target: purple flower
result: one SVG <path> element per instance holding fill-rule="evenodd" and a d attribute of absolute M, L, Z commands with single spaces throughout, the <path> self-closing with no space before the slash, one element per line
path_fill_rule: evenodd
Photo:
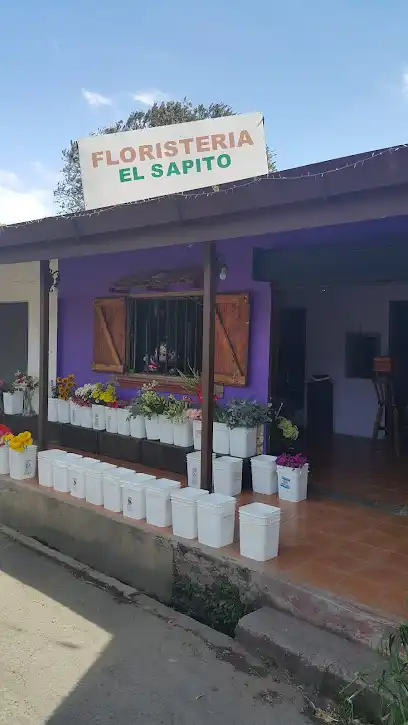
<path fill-rule="evenodd" d="M 282 466 L 294 469 L 298 469 L 302 467 L 307 464 L 307 458 L 300 453 L 295 455 L 289 453 L 285 453 L 280 455 L 277 459 L 276 463 L 278 466 Z"/>

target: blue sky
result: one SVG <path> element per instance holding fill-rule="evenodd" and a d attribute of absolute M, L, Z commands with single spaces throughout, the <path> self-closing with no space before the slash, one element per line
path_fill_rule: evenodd
<path fill-rule="evenodd" d="M 280 169 L 408 141 L 408 3 L 404 0 L 204 0 L 154 0 L 148 4 L 133 0 L 37 0 L 3 3 L 1 14 L 0 78 L 1 82 L 0 147 L 0 221 L 8 223 L 53 212 L 51 192 L 61 167 L 61 150 L 70 141 L 128 114 L 135 107 L 145 108 L 155 98 L 180 99 L 187 95 L 193 102 L 227 101 L 238 112 L 263 111 L 268 143 L 276 152 Z"/>

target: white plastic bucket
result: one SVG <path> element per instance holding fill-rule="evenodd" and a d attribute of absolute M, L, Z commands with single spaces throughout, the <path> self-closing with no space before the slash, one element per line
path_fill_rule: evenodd
<path fill-rule="evenodd" d="M 101 405 L 95 405 L 93 404 L 91 409 L 92 411 L 92 429 L 99 431 L 105 430 L 106 426 L 106 408 Z"/>
<path fill-rule="evenodd" d="M 15 480 L 25 480 L 34 478 L 36 474 L 36 461 L 37 457 L 35 451 L 26 449 L 22 452 L 19 452 L 9 449 L 10 477 Z"/>
<path fill-rule="evenodd" d="M 112 464 L 98 461 L 95 463 L 90 463 L 85 469 L 85 486 L 86 500 L 92 504 L 102 506 L 103 504 L 103 472 L 117 467 Z"/>
<path fill-rule="evenodd" d="M 114 408 L 107 408 L 105 416 L 106 430 L 109 433 L 114 434 L 118 434 L 118 409 Z"/>
<path fill-rule="evenodd" d="M 48 398 L 48 421 L 53 422 L 58 422 L 58 399 L 56 398 Z"/>
<path fill-rule="evenodd" d="M 104 508 L 113 512 L 120 513 L 122 512 L 122 507 L 121 484 L 120 480 L 121 476 L 125 476 L 132 473 L 132 469 L 122 468 L 116 468 L 112 469 L 104 470 L 102 479 L 103 489 L 103 502 Z"/>
<path fill-rule="evenodd" d="M 9 447 L 3 444 L 0 448 L 0 475 L 8 475 L 10 471 L 9 456 Z"/>
<path fill-rule="evenodd" d="M 85 474 L 86 468 L 95 463 L 100 463 L 95 459 L 87 458 L 83 458 L 71 463 L 68 470 L 69 484 L 69 492 L 74 498 L 85 499 L 86 495 L 86 487 Z"/>
<path fill-rule="evenodd" d="M 138 520 L 146 519 L 146 486 L 156 478 L 147 474 L 132 473 L 128 475 L 120 477 L 122 497 L 122 508 L 124 517 Z"/>
<path fill-rule="evenodd" d="M 53 488 L 53 479 L 52 462 L 57 458 L 67 456 L 66 452 L 58 449 L 51 449 L 49 450 L 38 452 L 38 473 L 39 485 L 50 488 Z"/>
<path fill-rule="evenodd" d="M 290 467 L 282 466 L 277 466 L 278 486 L 279 499 L 293 502 L 299 502 L 307 498 L 308 470 L 308 466 L 304 465 L 302 468 L 292 469 Z"/>
<path fill-rule="evenodd" d="M 261 455 L 251 458 L 252 488 L 255 493 L 270 495 L 278 493 L 278 481 L 276 465 L 276 456 L 264 455 Z"/>
<path fill-rule="evenodd" d="M 70 493 L 70 485 L 69 472 L 71 464 L 75 465 L 78 460 L 83 460 L 81 455 L 72 453 L 68 453 L 64 456 L 55 456 L 52 460 L 52 478 L 54 490 L 64 493 Z"/>
<path fill-rule="evenodd" d="M 240 494 L 242 490 L 242 469 L 243 463 L 241 458 L 237 458 L 226 456 L 222 456 L 222 457 L 215 459 L 213 463 L 213 474 L 214 492 L 229 496 L 235 496 Z"/>
<path fill-rule="evenodd" d="M 257 428 L 249 428 L 237 427 L 239 428 L 230 429 L 229 433 L 230 435 L 230 455 L 234 457 L 245 458 L 255 456 L 257 451 Z"/>
<path fill-rule="evenodd" d="M 80 406 L 80 420 L 81 426 L 88 429 L 92 429 L 93 425 L 92 410 L 92 406 Z"/>
<path fill-rule="evenodd" d="M 81 408 L 72 400 L 70 400 L 70 421 L 71 425 L 76 426 L 80 426 L 81 424 Z"/>
<path fill-rule="evenodd" d="M 200 420 L 193 420 L 193 443 L 195 450 L 201 451 L 201 443 L 202 425 L 202 421 Z"/>
<path fill-rule="evenodd" d="M 14 393 L 6 392 L 3 393 L 3 401 L 4 413 L 8 415 L 21 415 L 23 408 L 23 391 L 15 391 Z"/>
<path fill-rule="evenodd" d="M 171 491 L 172 520 L 173 534 L 182 538 L 189 539 L 196 539 L 198 535 L 197 512 L 197 503 L 200 498 L 205 495 L 209 495 L 207 491 L 199 489 L 186 487 L 188 488 Z"/>
<path fill-rule="evenodd" d="M 189 420 L 187 420 L 181 423 L 173 423 L 174 445 L 184 448 L 188 448 L 193 446 L 193 431 L 191 423 Z"/>
<path fill-rule="evenodd" d="M 167 419 L 164 415 L 159 415 L 159 423 L 160 441 L 161 443 L 173 445 L 174 443 L 174 427 L 172 422 Z"/>
<path fill-rule="evenodd" d="M 64 400 L 58 399 L 57 403 L 58 407 L 58 422 L 64 424 L 70 423 L 70 400 Z"/>
<path fill-rule="evenodd" d="M 201 482 L 201 451 L 196 450 L 186 455 L 187 465 L 187 476 L 188 486 L 194 488 L 200 488 Z M 217 457 L 213 453 L 213 460 Z"/>
<path fill-rule="evenodd" d="M 138 416 L 130 418 L 130 435 L 135 438 L 142 439 L 146 438 L 146 432 L 145 417 L 142 415 L 138 415 Z"/>
<path fill-rule="evenodd" d="M 242 556 L 262 562 L 278 556 L 280 521 L 280 508 L 267 505 L 262 503 L 254 502 L 239 508 L 240 552 Z"/>
<path fill-rule="evenodd" d="M 234 535 L 235 511 L 236 503 L 235 498 L 217 493 L 214 493 L 200 498 L 197 503 L 198 517 L 198 539 L 200 543 L 211 547 L 218 548 L 229 545 L 233 542 Z"/>
<path fill-rule="evenodd" d="M 156 414 L 152 414 L 150 418 L 145 415 L 145 420 L 146 436 L 148 440 L 160 440 L 160 433 L 159 418 Z"/>
<path fill-rule="evenodd" d="M 117 411 L 117 420 L 118 424 L 117 429 L 118 434 L 125 436 L 130 436 L 130 429 L 129 408 L 118 408 Z"/>
<path fill-rule="evenodd" d="M 149 524 L 159 527 L 170 527 L 172 522 L 171 507 L 171 502 L 170 498 L 172 490 L 180 488 L 181 484 L 175 481 L 167 479 L 159 479 L 146 485 L 146 519 Z"/>
<path fill-rule="evenodd" d="M 230 432 L 226 424 L 222 423 L 215 422 L 213 425 L 213 451 L 218 454 L 226 456 L 229 455 L 230 449 Z"/>

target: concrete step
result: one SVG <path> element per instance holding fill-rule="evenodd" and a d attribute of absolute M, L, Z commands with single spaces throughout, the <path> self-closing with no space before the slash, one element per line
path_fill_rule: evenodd
<path fill-rule="evenodd" d="M 267 607 L 264 607 L 243 617 L 238 623 L 236 631 L 236 639 L 252 654 L 269 658 L 286 669 L 301 683 L 314 689 L 322 695 L 337 698 L 343 688 L 355 685 L 357 690 L 361 682 L 358 677 L 359 673 L 364 673 L 371 682 L 381 673 L 385 662 L 381 655 L 366 647 L 331 632 L 319 628 L 295 617 Z M 372 718 L 379 714 L 379 701 L 368 691 L 364 691 L 355 701 L 356 708 Z"/>

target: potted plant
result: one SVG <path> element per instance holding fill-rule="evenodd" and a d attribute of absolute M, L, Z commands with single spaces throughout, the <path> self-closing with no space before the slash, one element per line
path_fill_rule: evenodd
<path fill-rule="evenodd" d="M 105 416 L 106 430 L 109 433 L 114 434 L 118 434 L 118 408 L 119 404 L 118 401 L 115 401 L 107 404 Z"/>
<path fill-rule="evenodd" d="M 5 475 L 9 474 L 9 448 L 5 439 L 5 436 L 9 436 L 12 435 L 11 430 L 7 427 L 3 425 L 0 425 L 0 474 Z"/>
<path fill-rule="evenodd" d="M 144 410 L 145 410 L 142 394 L 142 390 L 139 390 L 138 393 L 131 402 L 129 409 L 130 435 L 135 438 L 140 439 L 146 438 L 146 430 Z"/>
<path fill-rule="evenodd" d="M 193 424 L 193 434 L 194 446 L 196 450 L 201 450 L 202 413 L 201 409 L 203 401 L 202 386 L 201 375 L 191 367 L 190 374 L 186 375 L 178 370 L 184 390 L 191 396 L 196 397 L 199 407 L 189 407 L 187 411 L 188 418 Z M 221 447 L 226 450 L 226 436 L 228 432 L 225 425 L 225 421 L 222 418 L 222 409 L 217 410 L 217 405 L 219 400 L 218 396 L 214 394 L 215 411 L 214 418 L 217 424 L 214 427 L 214 432 L 216 439 L 216 447 Z M 194 402 L 190 396 L 188 399 L 190 405 L 194 406 Z"/>
<path fill-rule="evenodd" d="M 150 440 L 160 440 L 160 435 L 159 416 L 163 413 L 165 405 L 165 399 L 157 393 L 155 389 L 157 385 L 157 381 L 153 381 L 144 385 L 136 398 L 132 403 L 130 414 L 133 418 L 136 410 L 139 411 L 138 415 L 143 415 L 146 429 L 146 437 Z"/>
<path fill-rule="evenodd" d="M 186 412 L 186 416 L 192 425 L 193 435 L 193 443 L 195 450 L 201 450 L 201 440 L 202 418 L 202 413 L 201 409 L 195 408 L 188 408 Z"/>
<path fill-rule="evenodd" d="M 298 454 L 284 453 L 277 458 L 278 490 L 280 499 L 293 502 L 298 502 L 306 499 L 307 495 L 308 474 L 309 468 L 306 457 L 299 453 Z"/>
<path fill-rule="evenodd" d="M 92 393 L 92 426 L 94 430 L 100 431 L 106 429 L 106 406 L 112 406 L 117 403 L 117 398 L 114 383 L 108 383 L 104 386 L 102 383 L 98 383 Z"/>
<path fill-rule="evenodd" d="M 245 399 L 232 399 L 226 404 L 225 411 L 227 425 L 230 431 L 230 455 L 239 458 L 246 458 L 255 456 L 257 447 L 257 433 L 258 429 L 270 421 L 270 409 L 269 405 L 257 403 L 258 402 Z"/>
<path fill-rule="evenodd" d="M 57 377 L 58 399 L 58 422 L 64 424 L 72 422 L 71 419 L 72 414 L 71 409 L 71 400 L 75 387 L 75 376 L 72 374 L 64 377 Z"/>
<path fill-rule="evenodd" d="M 190 448 L 193 444 L 193 432 L 192 423 L 188 415 L 188 406 L 191 399 L 184 397 L 181 399 L 177 399 L 173 396 L 169 396 L 166 408 L 164 415 L 173 426 L 173 431 L 174 445 L 184 448 Z"/>
<path fill-rule="evenodd" d="M 21 374 L 18 370 L 14 375 L 14 381 L 9 387 L 9 389 L 3 392 L 3 399 L 4 413 L 7 415 L 21 415 L 23 411 L 24 397 L 23 389 L 19 384 Z"/>
<path fill-rule="evenodd" d="M 8 434 L 4 436 L 4 443 L 9 447 L 9 451 L 10 478 L 17 480 L 23 480 L 35 477 L 36 471 L 37 448 L 33 444 L 33 440 L 30 432 L 26 431 L 18 435 Z"/>
<path fill-rule="evenodd" d="M 174 396 L 171 395 L 164 399 L 163 409 L 159 417 L 159 426 L 160 442 L 163 443 L 173 445 L 174 443 L 174 432 L 172 420 L 167 416 L 168 412 L 171 416 L 171 409 L 175 400 Z"/>
<path fill-rule="evenodd" d="M 92 422 L 92 396 L 94 391 L 97 387 L 97 384 L 88 383 L 76 389 L 73 399 L 73 403 L 80 408 L 80 414 L 79 418 L 81 427 L 87 428 L 89 429 L 93 427 Z"/>
<path fill-rule="evenodd" d="M 48 421 L 53 422 L 58 422 L 58 385 L 56 381 L 51 381 L 50 386 L 50 390 L 48 400 Z"/>

